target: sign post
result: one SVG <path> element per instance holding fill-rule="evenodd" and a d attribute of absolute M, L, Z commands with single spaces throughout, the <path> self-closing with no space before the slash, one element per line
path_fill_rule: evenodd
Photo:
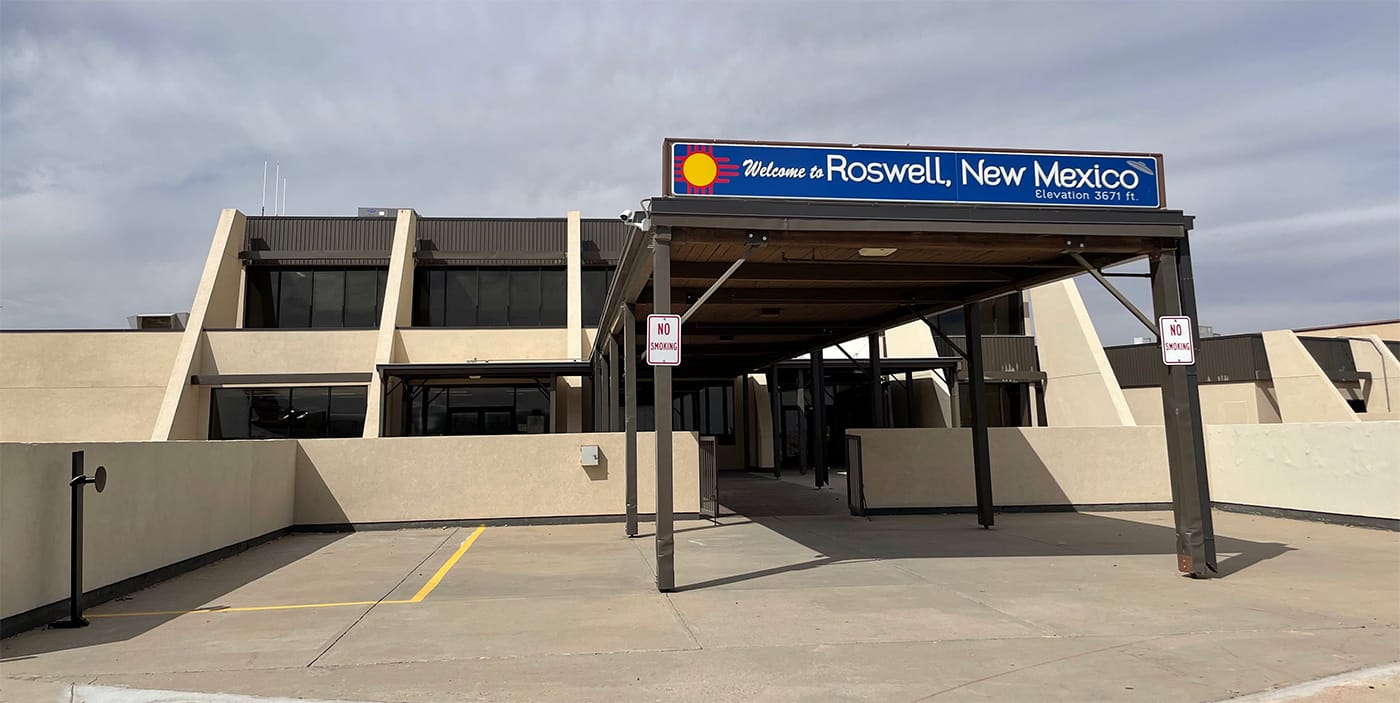
<path fill-rule="evenodd" d="M 1160 345 L 1164 364 L 1170 366 L 1190 366 L 1195 364 L 1193 337 L 1191 318 L 1184 316 L 1161 316 L 1158 321 Z"/>
<path fill-rule="evenodd" d="M 647 363 L 652 366 L 679 366 L 681 358 L 681 320 L 679 315 L 661 314 L 654 314 L 647 317 Z"/>

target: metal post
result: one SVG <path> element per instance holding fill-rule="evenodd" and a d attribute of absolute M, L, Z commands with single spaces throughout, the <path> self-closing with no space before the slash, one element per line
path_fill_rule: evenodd
<path fill-rule="evenodd" d="M 656 423 L 656 518 L 655 541 L 657 569 L 657 589 L 662 592 L 674 591 L 674 557 L 672 465 L 672 369 L 668 366 L 654 366 L 654 403 Z M 654 314 L 671 314 L 670 230 L 660 228 L 654 234 L 653 279 Z"/>
<path fill-rule="evenodd" d="M 770 409 L 771 415 L 770 434 L 773 456 L 773 474 L 775 478 L 780 478 L 781 474 L 782 448 L 782 423 L 781 403 L 778 366 L 774 363 L 767 372 L 768 378 L 768 391 L 770 398 Z"/>
<path fill-rule="evenodd" d="M 615 336 L 610 335 L 608 340 L 607 351 L 609 377 L 607 399 L 608 410 L 607 415 L 607 429 L 611 432 L 615 432 L 621 429 L 619 414 L 619 366 L 621 361 L 619 357 L 617 340 Z"/>
<path fill-rule="evenodd" d="M 870 393 L 871 415 L 870 422 L 872 427 L 878 428 L 885 427 L 884 416 L 883 380 L 881 370 L 881 351 L 879 347 L 879 336 L 871 333 L 868 337 L 869 354 L 871 371 Z"/>
<path fill-rule="evenodd" d="M 84 451 L 73 451 L 71 456 L 70 505 L 70 524 L 71 530 L 70 553 L 70 608 L 69 619 L 53 624 L 58 628 L 80 628 L 90 624 L 82 616 L 83 575 L 82 570 L 84 533 L 83 518 L 84 468 Z"/>
<path fill-rule="evenodd" d="M 828 468 L 826 460 L 825 421 L 825 394 L 824 361 L 821 349 L 812 354 L 813 402 L 813 459 L 815 467 L 815 481 L 818 488 L 829 484 Z"/>
<path fill-rule="evenodd" d="M 621 354 L 625 367 L 624 391 L 625 467 L 626 536 L 634 538 L 638 533 L 638 459 L 637 436 L 637 346 L 635 317 L 631 306 L 623 305 L 622 310 L 622 319 L 625 353 Z"/>
<path fill-rule="evenodd" d="M 798 463 L 801 472 L 805 472 L 811 466 L 809 461 L 811 444 L 810 419 L 811 415 L 810 406 L 810 394 L 807 375 L 800 368 L 797 372 L 797 384 L 795 393 L 797 402 L 798 425 L 797 429 Z"/>
<path fill-rule="evenodd" d="M 916 427 L 914 416 L 915 401 L 914 394 L 913 371 L 906 371 L 904 390 L 905 394 L 906 426 L 910 428 Z"/>
<path fill-rule="evenodd" d="M 1195 492 L 1200 512 L 1206 564 L 1212 572 L 1217 571 L 1217 559 L 1209 483 L 1207 462 L 1197 365 L 1186 366 L 1191 433 L 1195 463 Z M 1177 257 L 1178 283 L 1181 297 L 1183 314 L 1192 320 L 1193 346 L 1198 354 L 1201 347 L 1197 305 L 1188 234 L 1178 242 Z"/>
<path fill-rule="evenodd" d="M 948 421 L 948 427 L 955 428 L 961 428 L 961 409 L 958 374 L 959 366 L 947 368 L 944 373 L 945 383 L 949 392 L 950 406 Z"/>
<path fill-rule="evenodd" d="M 966 332 L 966 345 L 969 358 L 969 397 L 972 420 L 972 444 L 979 525 L 988 528 L 994 525 L 993 502 L 990 465 L 988 420 L 985 393 L 985 374 L 981 327 L 981 302 L 974 302 L 964 306 L 964 316 Z"/>
<path fill-rule="evenodd" d="M 1178 570 L 1196 577 L 1204 577 L 1214 570 L 1214 561 L 1207 552 L 1206 537 L 1213 537 L 1209 515 L 1209 496 L 1205 476 L 1203 433 L 1198 402 L 1198 389 L 1193 386 L 1188 370 L 1195 367 L 1167 366 L 1161 391 L 1175 526 L 1177 535 Z M 1156 317 L 1178 315 L 1184 313 L 1176 252 L 1166 251 L 1152 265 L 1153 306 Z M 1197 405 L 1192 408 L 1194 395 Z"/>
<path fill-rule="evenodd" d="M 753 468 L 751 448 L 751 437 L 752 431 L 749 405 L 750 377 L 746 372 L 742 377 L 742 382 L 738 401 L 741 405 L 742 410 L 743 444 L 743 464 L 745 471 Z"/>

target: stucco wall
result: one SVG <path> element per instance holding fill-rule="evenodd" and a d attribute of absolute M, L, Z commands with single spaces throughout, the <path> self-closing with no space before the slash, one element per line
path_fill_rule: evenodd
<path fill-rule="evenodd" d="M 297 456 L 296 524 L 332 524 L 352 522 L 390 522 L 492 518 L 615 515 L 625 512 L 624 435 L 620 433 L 507 436 L 303 440 Z M 698 440 L 693 433 L 674 433 L 674 505 L 677 512 L 698 512 Z M 642 432 L 639 436 L 639 509 L 643 512 L 655 511 L 654 435 Z M 578 465 L 581 445 L 599 444 L 604 465 L 587 469 Z"/>
<path fill-rule="evenodd" d="M 292 519 L 295 441 L 250 441 L 242 442 L 141 442 L 62 444 L 0 443 L 0 574 L 0 616 L 8 616 L 67 598 L 68 590 L 71 451 L 85 449 L 85 469 L 90 476 L 99 464 L 108 467 L 108 484 L 100 495 L 89 487 L 85 502 L 85 590 L 90 590 L 289 526 Z"/>
<path fill-rule="evenodd" d="M 472 329 L 404 328 L 398 330 L 394 360 L 399 363 L 443 363 L 496 360 L 503 359 L 503 350 L 509 350 L 509 360 L 565 360 L 568 332 L 565 328 L 515 329 Z"/>
<path fill-rule="evenodd" d="M 1065 280 L 1031 289 L 1028 294 L 1036 336 L 1036 345 L 1041 368 L 1046 374 L 1044 397 L 1047 424 L 1053 427 L 1072 426 L 1132 426 L 1135 421 L 1106 356 L 1074 281 Z"/>
<path fill-rule="evenodd" d="M 223 330 L 206 332 L 201 357 L 200 374 L 246 374 L 371 372 L 374 367 L 375 340 L 377 332 L 373 330 Z"/>
<path fill-rule="evenodd" d="M 0 333 L 0 441 L 136 440 L 150 437 L 181 336 L 178 332 L 78 332 Z"/>
<path fill-rule="evenodd" d="M 1170 500 L 1164 435 L 1160 427 L 1106 427 L 1038 428 L 990 428 L 990 443 L 994 494 L 996 505 L 1050 505 L 1160 502 Z M 866 505 L 871 508 L 975 506 L 970 429 L 925 428 L 853 430 L 848 433 L 862 437 L 862 470 L 865 476 Z"/>
<path fill-rule="evenodd" d="M 1280 422 L 1278 410 L 1272 398 L 1270 384 L 1262 382 L 1204 384 L 1199 387 L 1204 422 L 1209 425 L 1276 423 Z M 1164 425 L 1160 388 L 1124 388 L 1123 393 L 1138 425 Z"/>
<path fill-rule="evenodd" d="M 1343 423 L 1297 423 L 1270 425 L 1239 425 L 1208 428 L 1208 445 L 1213 499 L 1222 502 L 1394 519 L 1400 518 L 1400 421 Z"/>
<path fill-rule="evenodd" d="M 1212 495 L 1214 501 L 1346 515 L 1400 519 L 1400 421 L 1339 423 L 1242 424 L 1208 426 L 1206 438 Z M 1163 430 L 1159 427 L 1118 428 L 991 428 L 990 439 L 995 505 L 1046 505 L 1163 502 L 1171 500 Z M 947 429 L 851 430 L 862 439 L 862 462 L 867 508 L 974 506 L 975 502 L 969 430 Z"/>

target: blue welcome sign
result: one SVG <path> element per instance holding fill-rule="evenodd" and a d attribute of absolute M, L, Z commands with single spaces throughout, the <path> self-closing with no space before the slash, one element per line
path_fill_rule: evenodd
<path fill-rule="evenodd" d="M 885 201 L 895 202 L 1073 206 L 1085 207 L 1164 208 L 1161 155 L 1156 154 L 1066 153 L 885 147 L 854 147 L 780 143 L 755 143 L 666 140 L 668 195 L 686 196 Z"/>

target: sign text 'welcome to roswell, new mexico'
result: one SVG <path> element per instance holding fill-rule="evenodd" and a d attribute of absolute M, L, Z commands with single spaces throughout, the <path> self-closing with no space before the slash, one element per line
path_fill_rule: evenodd
<path fill-rule="evenodd" d="M 793 144 L 763 144 L 668 141 L 668 195 L 693 196 L 886 201 L 901 202 L 1156 208 L 1164 207 L 1161 155 L 1154 154 L 1057 153 L 822 146 Z"/>

